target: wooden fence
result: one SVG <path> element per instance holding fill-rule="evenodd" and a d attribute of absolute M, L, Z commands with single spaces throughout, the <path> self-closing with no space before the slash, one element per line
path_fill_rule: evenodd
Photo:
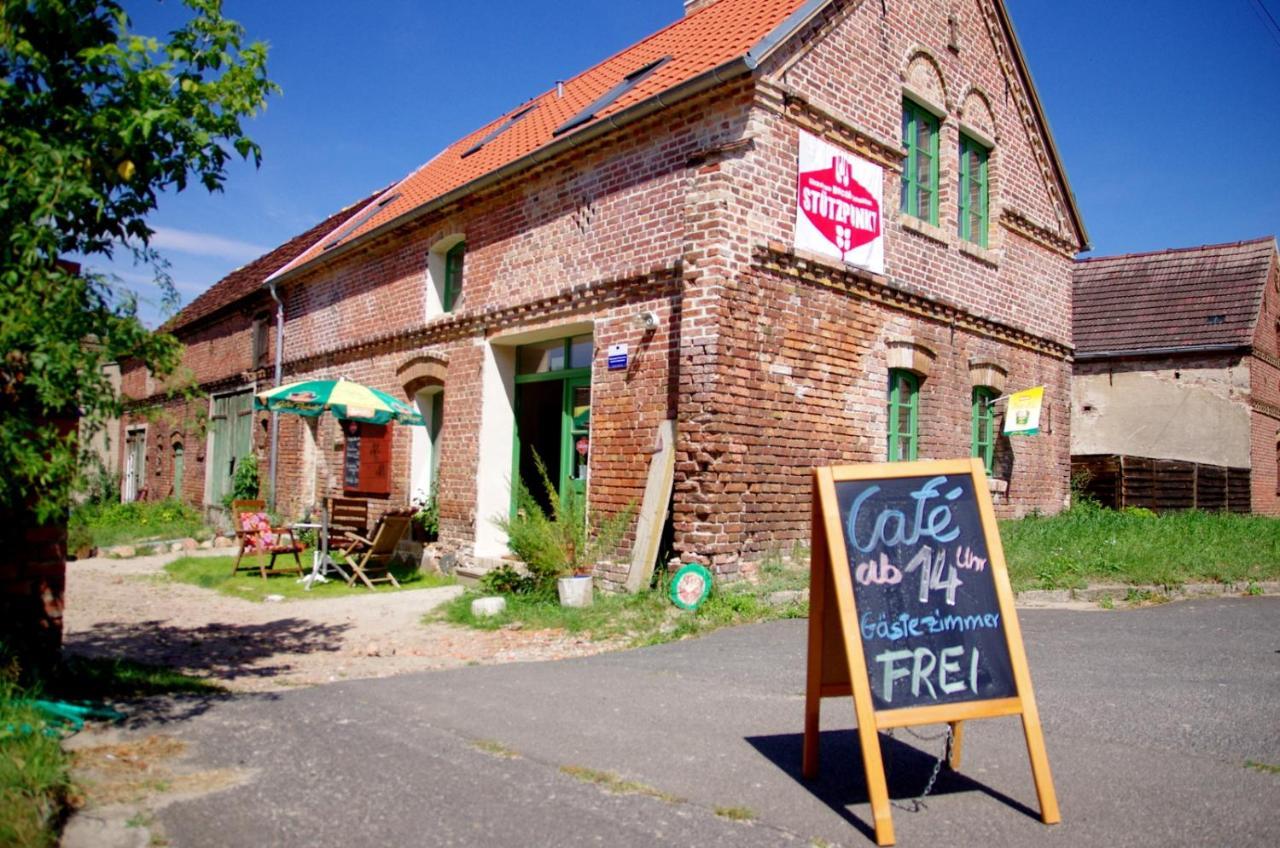
<path fill-rule="evenodd" d="M 1141 507 L 1158 512 L 1191 509 L 1247 513 L 1251 511 L 1250 468 L 1234 468 L 1191 462 L 1116 455 L 1080 455 L 1072 457 L 1072 478 L 1088 474 L 1083 490 L 1101 503 L 1112 508 Z"/>

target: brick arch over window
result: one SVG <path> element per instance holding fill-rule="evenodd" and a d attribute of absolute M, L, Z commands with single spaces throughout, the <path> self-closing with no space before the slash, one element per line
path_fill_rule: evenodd
<path fill-rule="evenodd" d="M 953 111 L 953 104 L 948 100 L 947 88 L 940 64 L 930 51 L 921 47 L 916 47 L 908 54 L 901 77 L 908 94 L 924 101 L 920 105 L 949 112 Z"/>
<path fill-rule="evenodd" d="M 886 362 L 888 369 L 908 371 L 923 379 L 929 377 L 937 354 L 930 348 L 916 342 L 911 338 L 900 338 L 887 341 Z"/>
<path fill-rule="evenodd" d="M 997 363 L 985 360 L 974 360 L 969 363 L 969 371 L 971 387 L 988 387 L 995 390 L 997 394 L 1003 394 L 1005 390 L 1007 377 L 1007 370 Z"/>
<path fill-rule="evenodd" d="M 975 131 L 986 138 L 978 139 L 990 145 L 999 143 L 999 134 L 994 111 L 991 107 L 990 100 L 981 89 L 974 87 L 968 91 L 963 100 L 960 116 L 964 129 Z"/>
<path fill-rule="evenodd" d="M 435 355 L 423 355 L 411 358 L 397 368 L 397 376 L 406 396 L 412 401 L 420 391 L 434 387 L 443 387 L 447 369 L 447 358 Z"/>

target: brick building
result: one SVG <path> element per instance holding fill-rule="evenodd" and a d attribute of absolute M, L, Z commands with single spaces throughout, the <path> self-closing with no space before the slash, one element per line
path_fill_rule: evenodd
<path fill-rule="evenodd" d="M 374 503 L 395 504 L 437 490 L 442 544 L 469 561 L 504 555 L 506 539 L 492 519 L 510 510 L 514 475 L 529 479 L 535 451 L 560 487 L 582 486 L 594 508 L 610 512 L 641 498 L 659 425 L 674 420 L 676 461 L 671 527 L 674 554 L 730 575 L 773 550 L 808 538 L 810 467 L 821 464 L 984 455 L 1002 515 L 1061 509 L 1067 495 L 1072 264 L 1087 239 L 1005 8 L 991 0 L 876 3 L 809 0 L 716 0 L 687 3 L 684 18 L 469 134 L 313 240 L 268 278 L 283 303 L 284 380 L 345 376 L 415 400 L 429 426 L 360 433 L 390 449 L 390 473 Z M 281 417 L 278 488 L 281 511 L 292 512 L 347 487 L 344 434 L 336 421 Z M 1049 421 L 1040 437 L 1000 439 L 996 395 L 1044 384 Z M 217 338 L 249 351 L 248 306 L 236 306 L 240 329 Z M 268 377 L 249 368 L 222 386 L 248 391 Z M 207 472 L 204 493 L 192 479 L 181 487 L 188 499 L 211 501 Z"/>
<path fill-rule="evenodd" d="M 229 490 L 236 463 L 252 449 L 266 449 L 265 416 L 253 416 L 248 398 L 256 387 L 270 387 L 276 347 L 274 335 L 275 303 L 264 285 L 266 278 L 327 233 L 357 213 L 370 199 L 363 199 L 225 277 L 186 306 L 163 327 L 186 345 L 181 366 L 167 383 L 155 379 L 135 361 L 122 363 L 121 391 L 127 402 L 127 412 L 111 444 L 117 453 L 122 500 L 178 498 L 193 505 L 217 505 Z"/>
<path fill-rule="evenodd" d="M 1078 262 L 1074 275 L 1075 360 L 1072 409 L 1072 464 L 1091 473 L 1091 490 L 1106 503 L 1163 509 L 1199 506 L 1280 516 L 1280 264 L 1275 238 L 1091 259 Z"/>

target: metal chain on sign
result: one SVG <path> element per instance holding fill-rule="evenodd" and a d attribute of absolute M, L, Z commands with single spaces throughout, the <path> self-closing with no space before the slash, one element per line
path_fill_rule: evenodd
<path fill-rule="evenodd" d="M 918 812 L 926 808 L 925 799 L 931 792 L 940 773 L 943 764 L 950 756 L 954 739 L 951 725 L 947 724 L 944 731 L 935 735 L 926 735 L 918 733 L 908 727 L 907 732 L 912 736 L 922 741 L 933 741 L 945 738 L 943 750 L 936 760 L 922 793 L 911 801 L 911 806 L 898 802 L 892 802 L 895 807 L 910 812 Z M 893 729 L 889 729 L 887 734 L 891 739 L 895 738 Z M 886 779 L 890 770 L 886 762 Z"/>

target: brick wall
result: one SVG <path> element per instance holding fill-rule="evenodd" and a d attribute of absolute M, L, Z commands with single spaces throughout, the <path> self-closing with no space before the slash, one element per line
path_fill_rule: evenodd
<path fill-rule="evenodd" d="M 39 523 L 33 513 L 24 509 L 0 508 L 0 642 L 21 660 L 24 670 L 58 661 L 62 640 L 65 585 L 67 532 L 65 518 Z M 77 425 L 76 419 L 60 419 L 55 422 L 63 435 L 73 432 Z"/>
<path fill-rule="evenodd" d="M 31 514 L 0 510 L 0 591 L 0 642 L 27 663 L 44 664 L 56 660 L 61 646 L 65 584 L 66 530 L 64 521 L 38 526 Z"/>
<path fill-rule="evenodd" d="M 1255 513 L 1280 516 L 1280 479 L 1277 474 L 1280 463 L 1280 336 L 1277 332 L 1277 323 L 1280 318 L 1280 266 L 1274 262 L 1265 288 L 1262 306 L 1253 341 L 1254 354 L 1248 358 L 1251 401 L 1252 508 Z"/>

